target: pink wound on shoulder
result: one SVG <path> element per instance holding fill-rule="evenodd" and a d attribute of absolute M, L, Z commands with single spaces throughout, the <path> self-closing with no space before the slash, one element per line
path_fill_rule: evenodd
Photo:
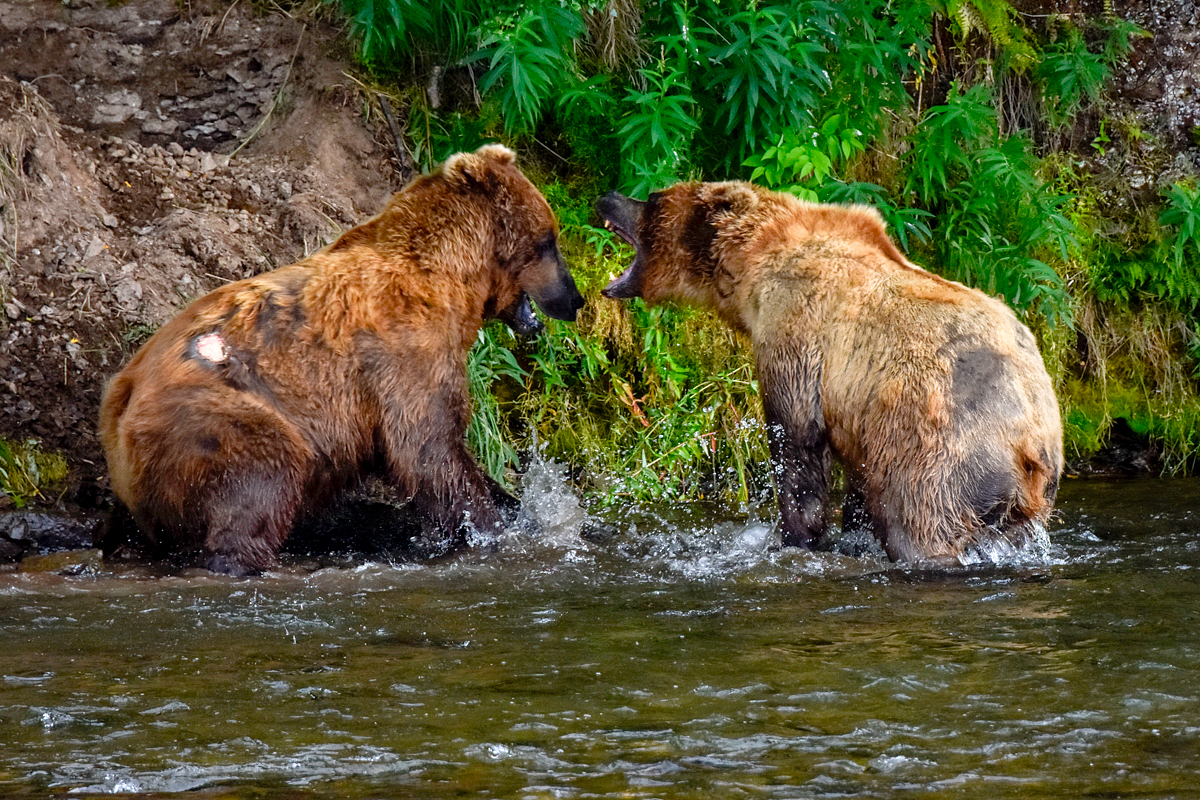
<path fill-rule="evenodd" d="M 221 363 L 227 360 L 229 356 L 227 345 L 219 333 L 208 333 L 197 338 L 195 347 L 198 355 L 211 363 Z"/>

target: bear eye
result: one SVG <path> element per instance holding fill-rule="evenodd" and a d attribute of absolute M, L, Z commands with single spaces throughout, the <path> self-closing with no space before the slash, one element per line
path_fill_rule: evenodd
<path fill-rule="evenodd" d="M 537 247 L 535 253 L 535 258 L 544 258 L 551 257 L 554 253 L 556 249 L 556 235 L 552 232 L 548 232 Z"/>

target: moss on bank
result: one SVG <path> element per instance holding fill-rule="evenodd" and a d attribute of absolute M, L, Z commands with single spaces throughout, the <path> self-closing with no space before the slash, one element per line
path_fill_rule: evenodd
<path fill-rule="evenodd" d="M 20 442 L 0 438 L 0 511 L 9 506 L 20 508 L 32 501 L 47 501 L 50 493 L 68 478 L 71 467 L 61 454 L 44 451 L 38 442 L 31 440 Z"/>

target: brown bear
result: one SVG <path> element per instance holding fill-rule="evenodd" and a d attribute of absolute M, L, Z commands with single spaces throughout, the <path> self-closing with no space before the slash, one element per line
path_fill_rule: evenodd
<path fill-rule="evenodd" d="M 214 571 L 242 574 L 270 568 L 285 537 L 302 515 L 320 509 L 364 475 L 380 474 L 450 541 L 460 541 L 467 525 L 488 532 L 503 526 L 501 508 L 517 503 L 472 459 L 463 440 L 469 417 L 466 359 L 484 320 L 499 316 L 518 329 L 537 327 L 528 296 L 549 316 L 572 321 L 584 302 L 559 254 L 556 218 L 542 195 L 517 167 L 511 150 L 490 144 L 473 153 L 457 154 L 395 195 L 380 215 L 344 233 L 332 245 L 293 265 L 222 287 L 199 299 L 162 327 L 107 385 L 100 414 L 100 431 L 114 491 L 142 532 L 164 554 L 200 553 Z"/>
<path fill-rule="evenodd" d="M 1005 304 L 982 293 L 937 276 L 909 262 L 889 239 L 879 214 L 868 207 L 812 204 L 742 182 L 694 183 L 676 184 L 640 202 L 613 193 L 598 200 L 597 209 L 607 225 L 637 250 L 634 262 L 602 291 L 609 298 L 644 298 L 645 302 L 679 301 L 709 308 L 751 340 L 765 416 L 785 546 L 814 547 L 826 531 L 830 456 L 840 459 L 848 476 L 842 528 L 870 530 L 893 560 L 969 563 L 1043 544 L 1063 464 L 1059 408 L 1033 335 Z"/>

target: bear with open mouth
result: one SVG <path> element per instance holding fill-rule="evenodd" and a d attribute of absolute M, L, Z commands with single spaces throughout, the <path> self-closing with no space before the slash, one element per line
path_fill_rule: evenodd
<path fill-rule="evenodd" d="M 869 531 L 895 561 L 968 563 L 986 559 L 988 553 L 1020 551 L 1045 539 L 1063 465 L 1061 420 L 1055 394 L 1032 333 L 1002 301 L 933 274 L 906 260 L 889 238 L 879 214 L 868 207 L 812 204 L 742 182 L 707 183 L 687 182 L 653 193 L 645 203 L 613 193 L 596 202 L 606 226 L 635 248 L 634 262 L 602 291 L 611 299 L 642 298 L 649 304 L 672 301 L 709 308 L 751 341 L 766 422 L 785 546 L 814 548 L 829 526 L 828 488 L 831 457 L 842 461 L 848 481 L 842 528 Z"/>

